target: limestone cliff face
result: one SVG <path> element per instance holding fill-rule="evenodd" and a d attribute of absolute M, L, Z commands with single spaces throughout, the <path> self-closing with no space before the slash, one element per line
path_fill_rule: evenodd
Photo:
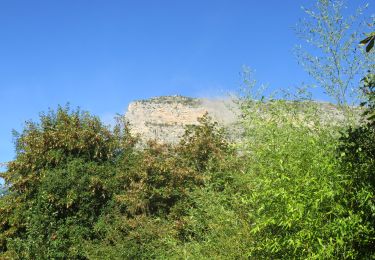
<path fill-rule="evenodd" d="M 229 126 L 237 122 L 238 109 L 235 103 L 229 99 L 213 99 L 191 98 L 179 96 L 166 96 L 149 99 L 132 102 L 129 106 L 125 116 L 130 124 L 132 133 L 136 135 L 139 134 L 142 140 L 156 140 L 167 143 L 176 143 L 183 134 L 185 126 L 197 124 L 197 119 L 202 116 L 207 112 L 212 118 L 223 126 Z"/>
<path fill-rule="evenodd" d="M 142 141 L 155 140 L 162 143 L 176 143 L 183 134 L 185 126 L 197 124 L 197 119 L 202 116 L 207 112 L 212 119 L 217 122 L 223 127 L 228 129 L 229 138 L 236 141 L 241 135 L 241 129 L 235 124 L 239 122 L 240 112 L 237 102 L 229 98 L 218 99 L 192 98 L 180 96 L 163 96 L 149 99 L 132 102 L 129 106 L 125 116 L 130 124 L 132 134 L 139 135 Z M 323 123 L 334 124 L 342 122 L 344 118 L 342 111 L 332 104 L 320 102 L 314 102 L 318 107 L 317 116 Z M 353 108 L 353 112 L 359 115 L 359 108 Z M 304 113 L 302 110 L 299 116 L 304 117 Z M 267 113 L 266 110 L 261 113 Z M 305 122 L 309 125 L 309 121 Z"/>

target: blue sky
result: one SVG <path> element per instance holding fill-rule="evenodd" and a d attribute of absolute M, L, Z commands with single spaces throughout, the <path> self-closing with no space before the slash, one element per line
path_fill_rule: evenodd
<path fill-rule="evenodd" d="M 62 1 L 40 0 L 0 0 L 0 119 L 0 162 L 11 160 L 14 156 L 11 129 L 21 130 L 26 119 L 37 120 L 39 112 L 68 103 L 73 107 L 78 106 L 110 122 L 116 113 L 124 113 L 130 101 L 154 96 L 180 94 L 194 97 L 223 95 L 229 91 L 238 91 L 241 80 L 239 74 L 243 65 L 247 65 L 256 70 L 256 78 L 261 82 L 267 83 L 273 88 L 296 86 L 302 82 L 309 82 L 309 78 L 297 63 L 292 53 L 293 46 L 298 43 L 292 28 L 303 15 L 300 6 L 311 6 L 312 0 L 271 0 L 267 1 L 235 0 L 139 0 L 135 1 L 121 0 L 66 0 Z M 366 1 L 349 1 L 349 7 L 356 6 Z"/>

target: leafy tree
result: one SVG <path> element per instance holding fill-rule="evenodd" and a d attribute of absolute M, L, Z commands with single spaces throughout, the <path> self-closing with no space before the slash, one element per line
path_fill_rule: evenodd
<path fill-rule="evenodd" d="M 89 258 L 102 258 L 106 257 L 124 259 L 167 258 L 176 253 L 179 247 L 176 245 L 183 243 L 196 234 L 190 230 L 190 226 L 186 217 L 190 209 L 195 207 L 195 202 L 192 194 L 206 186 L 211 179 L 210 174 L 220 167 L 220 161 L 230 150 L 228 145 L 223 138 L 222 132 L 217 128 L 216 124 L 211 122 L 209 117 L 205 116 L 199 120 L 199 125 L 189 127 L 180 143 L 174 146 L 150 142 L 143 151 L 139 151 L 130 165 L 127 157 L 120 157 L 117 162 L 117 168 L 116 173 L 112 180 L 111 188 L 114 192 L 113 198 L 101 216 L 94 228 L 97 238 L 87 242 L 85 247 Z"/>
<path fill-rule="evenodd" d="M 361 104 L 365 109 L 363 115 L 366 120 L 368 120 L 367 125 L 371 125 L 375 123 L 375 74 L 370 73 L 365 77 L 362 79 L 363 83 L 363 90 L 365 97 L 366 95 L 367 100 Z"/>
<path fill-rule="evenodd" d="M 16 159 L 9 163 L 7 171 L 2 175 L 9 187 L 8 193 L 0 199 L 0 216 L 1 222 L 0 231 L 0 250 L 4 253 L 4 257 L 28 259 L 33 258 L 43 259 L 52 258 L 85 258 L 81 242 L 92 237 L 92 227 L 99 215 L 103 207 L 111 197 L 111 192 L 108 188 L 107 181 L 113 174 L 113 164 L 115 156 L 118 151 L 118 141 L 115 135 L 101 123 L 99 119 L 79 110 L 72 111 L 68 108 L 59 107 L 56 112 L 51 111 L 47 114 L 41 114 L 40 123 L 28 122 L 22 133 L 16 136 Z"/>
<path fill-rule="evenodd" d="M 200 124 L 189 128 L 179 144 L 174 146 L 150 143 L 142 150 L 134 149 L 137 139 L 131 137 L 125 122 L 120 119 L 113 131 L 104 126 L 99 119 L 79 110 L 72 111 L 67 107 L 59 107 L 56 112 L 52 111 L 46 114 L 41 114 L 39 123 L 28 122 L 22 133 L 16 135 L 17 158 L 10 163 L 6 172 L 1 174 L 10 190 L 0 198 L 0 253 L 3 258 L 34 259 L 67 258 L 71 259 L 104 258 L 153 258 L 173 255 L 176 251 L 175 245 L 181 243 L 196 235 L 185 217 L 196 205 L 193 193 L 214 182 L 216 190 L 223 189 L 224 182 L 221 173 L 223 168 L 228 167 L 222 161 L 232 151 L 224 139 L 223 133 L 207 115 L 199 120 Z"/>
<path fill-rule="evenodd" d="M 344 16 L 345 5 L 343 0 L 317 0 L 314 8 L 309 9 L 303 8 L 307 17 L 300 22 L 296 29 L 297 36 L 307 45 L 296 47 L 295 52 L 299 62 L 320 87 L 341 106 L 345 105 L 357 94 L 356 91 L 358 76 L 363 75 L 373 60 L 373 56 L 363 57 L 361 48 L 357 48 L 357 43 L 359 39 L 358 31 L 362 31 L 364 24 L 359 21 L 360 16 L 365 8 L 358 8 L 354 14 L 350 16 Z"/>
<path fill-rule="evenodd" d="M 230 152 L 230 148 L 225 136 L 224 129 L 219 128 L 217 122 L 212 122 L 212 121 L 207 112 L 204 116 L 198 119 L 198 125 L 192 125 L 187 127 L 185 133 L 180 142 L 177 148 L 179 155 L 187 161 L 195 169 L 200 172 L 204 172 L 206 171 L 211 160 L 215 160 L 215 162 L 210 164 L 211 166 L 219 164 L 220 160 Z"/>
<path fill-rule="evenodd" d="M 361 258 L 370 258 L 375 256 L 375 189 L 375 98 L 375 74 L 369 74 L 363 80 L 364 84 L 363 89 L 367 100 L 361 104 L 364 107 L 363 120 L 360 126 L 349 128 L 341 138 L 341 144 L 339 148 L 340 158 L 342 162 L 342 166 L 348 177 L 349 181 L 346 190 L 347 202 L 348 200 L 347 209 L 357 213 L 363 221 L 362 225 L 367 227 L 366 231 L 362 236 L 361 240 L 356 241 L 357 250 L 362 254 Z"/>
<path fill-rule="evenodd" d="M 359 211 L 353 211 L 348 204 L 347 188 L 350 184 L 352 178 L 341 167 L 337 156 L 338 138 L 343 126 L 332 124 L 333 120 L 321 118 L 321 109 L 317 103 L 298 100 L 274 100 L 264 97 L 260 99 L 244 98 L 242 108 L 242 116 L 244 131 L 242 151 L 246 157 L 245 177 L 247 190 L 235 195 L 242 203 L 233 209 L 241 214 L 249 223 L 249 227 L 243 226 L 240 231 L 249 230 L 249 238 L 243 238 L 248 247 L 243 254 L 250 258 L 261 259 L 282 259 L 286 258 L 307 259 L 320 259 L 357 258 L 363 255 L 357 244 L 365 245 L 372 228 Z M 256 88 L 252 93 L 258 93 Z"/>

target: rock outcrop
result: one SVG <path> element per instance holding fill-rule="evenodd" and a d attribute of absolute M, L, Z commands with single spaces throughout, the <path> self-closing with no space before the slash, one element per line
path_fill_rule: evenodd
<path fill-rule="evenodd" d="M 125 116 L 130 125 L 132 134 L 140 137 L 143 142 L 150 140 L 156 140 L 162 143 L 176 143 L 183 134 L 186 126 L 197 124 L 197 119 L 206 113 L 223 127 L 229 129 L 229 138 L 236 141 L 241 134 L 241 130 L 238 126 L 240 111 L 238 103 L 235 99 L 227 98 L 216 99 L 198 98 L 192 98 L 180 96 L 163 96 L 145 100 L 133 101 L 129 106 Z M 318 107 L 316 113 L 321 122 L 330 124 L 343 122 L 344 118 L 343 112 L 333 105 L 329 103 L 321 102 L 312 102 Z M 359 114 L 358 108 L 353 108 L 352 112 Z M 299 116 L 304 117 L 303 108 Z M 267 108 L 261 113 L 266 113 Z M 305 124 L 310 124 L 307 120 Z M 265 108 L 267 107 L 267 103 L 265 103 Z"/>
<path fill-rule="evenodd" d="M 207 113 L 211 116 L 213 120 L 225 127 L 230 127 L 237 122 L 238 108 L 231 98 L 221 99 L 191 98 L 180 96 L 163 96 L 145 100 L 141 100 L 130 103 L 128 110 L 125 115 L 130 124 L 132 133 L 140 136 L 142 140 L 157 140 L 166 143 L 176 143 L 183 134 L 185 126 L 197 124 L 197 119 Z"/>

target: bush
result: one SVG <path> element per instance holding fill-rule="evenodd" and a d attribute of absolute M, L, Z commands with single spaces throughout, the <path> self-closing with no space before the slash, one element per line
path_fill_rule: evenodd
<path fill-rule="evenodd" d="M 252 243 L 248 250 L 248 256 L 256 258 L 355 258 L 359 255 L 354 244 L 362 239 L 362 235 L 367 232 L 360 215 L 346 207 L 346 189 L 349 179 L 340 169 L 336 155 L 338 129 L 334 126 L 322 123 L 317 115 L 319 110 L 314 103 L 301 102 L 271 101 L 264 103 L 248 100 L 248 105 L 244 109 L 246 150 L 249 154 L 247 172 L 250 177 L 248 194 L 243 194 L 242 199 L 246 201 L 248 209 L 248 220 L 251 224 Z M 304 117 L 300 116 L 300 109 L 304 109 Z M 264 113 L 253 113 L 260 110 Z"/>

